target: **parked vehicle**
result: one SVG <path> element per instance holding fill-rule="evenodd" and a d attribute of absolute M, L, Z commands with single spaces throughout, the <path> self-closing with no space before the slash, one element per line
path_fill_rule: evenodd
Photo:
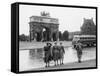
<path fill-rule="evenodd" d="M 96 36 L 94 35 L 74 35 L 72 42 L 72 44 L 75 48 L 75 45 L 79 42 L 84 46 L 94 46 L 96 43 Z"/>

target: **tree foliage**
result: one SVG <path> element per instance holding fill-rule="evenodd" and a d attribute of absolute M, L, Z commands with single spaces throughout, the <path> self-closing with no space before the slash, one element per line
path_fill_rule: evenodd
<path fill-rule="evenodd" d="M 28 41 L 29 39 L 29 37 L 23 34 L 22 34 L 20 35 L 19 36 L 19 41 Z"/>
<path fill-rule="evenodd" d="M 63 40 L 66 40 L 67 41 L 69 37 L 69 32 L 67 30 L 63 32 Z"/>

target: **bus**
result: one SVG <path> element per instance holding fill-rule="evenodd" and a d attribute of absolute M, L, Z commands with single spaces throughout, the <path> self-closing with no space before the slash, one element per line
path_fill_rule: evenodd
<path fill-rule="evenodd" d="M 74 48 L 79 41 L 83 46 L 92 46 L 96 45 L 96 36 L 94 35 L 74 35 L 72 42 L 72 46 L 73 44 Z"/>

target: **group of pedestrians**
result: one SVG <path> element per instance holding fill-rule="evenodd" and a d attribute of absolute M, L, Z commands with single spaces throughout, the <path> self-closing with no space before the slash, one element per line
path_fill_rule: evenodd
<path fill-rule="evenodd" d="M 60 64 L 60 65 L 64 64 L 63 61 L 65 52 L 64 47 L 61 42 L 58 46 L 57 42 L 55 42 L 53 47 L 51 43 L 46 43 L 46 46 L 44 46 L 44 62 L 46 63 L 46 67 L 47 67 L 51 66 L 49 64 L 52 59 L 55 63 L 55 66 L 59 65 Z M 75 49 L 77 53 L 78 62 L 81 63 L 82 53 L 82 46 L 80 42 L 79 42 L 75 45 L 77 46 L 73 49 Z M 59 64 L 58 62 L 59 60 L 60 62 Z"/>
<path fill-rule="evenodd" d="M 49 64 L 51 60 L 54 60 L 55 64 L 55 66 L 59 65 L 58 62 L 59 61 L 60 61 L 60 65 L 64 64 L 63 63 L 64 55 L 65 51 L 63 45 L 62 47 L 62 43 L 59 44 L 61 45 L 57 45 L 56 41 L 54 44 L 54 45 L 53 47 L 51 43 L 47 43 L 45 47 L 44 48 L 44 62 L 46 63 L 46 67 L 47 67 L 51 66 Z"/>

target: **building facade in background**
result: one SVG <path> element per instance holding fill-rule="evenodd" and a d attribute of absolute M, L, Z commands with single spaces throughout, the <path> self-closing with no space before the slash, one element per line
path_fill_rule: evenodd
<path fill-rule="evenodd" d="M 93 18 L 89 19 L 85 19 L 84 17 L 84 21 L 81 28 L 81 33 L 85 35 L 96 35 L 96 25 L 93 20 Z"/>

